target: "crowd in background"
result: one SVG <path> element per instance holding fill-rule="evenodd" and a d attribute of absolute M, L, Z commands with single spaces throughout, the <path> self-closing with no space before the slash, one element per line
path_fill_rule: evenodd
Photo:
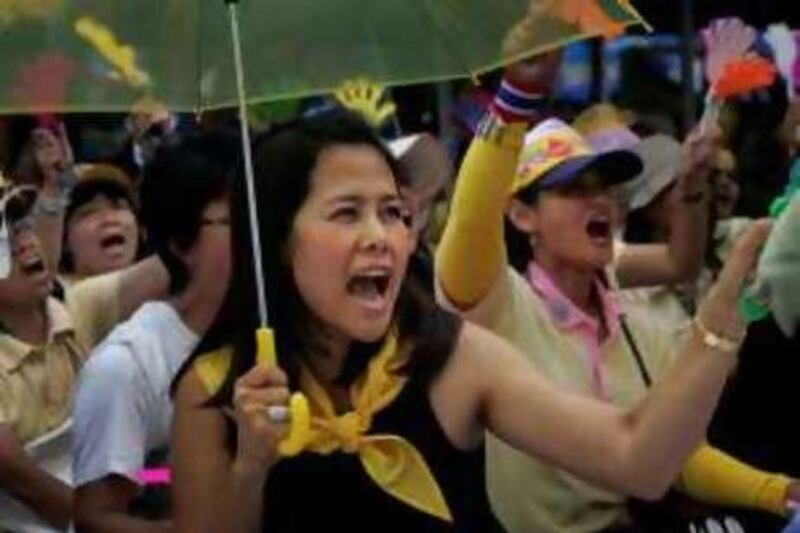
<path fill-rule="evenodd" d="M 787 333 L 772 315 L 745 326 L 736 312 L 738 295 L 769 229 L 760 219 L 800 168 L 800 101 L 786 97 L 788 79 L 727 104 L 717 125 L 699 124 L 681 137 L 667 119 L 603 103 L 567 113 L 552 102 L 561 56 L 552 54 L 510 66 L 481 96 L 464 96 L 477 119 L 458 117 L 464 138 L 453 142 L 402 120 L 378 123 L 348 111 L 348 101 L 313 102 L 303 116 L 254 131 L 253 149 L 268 309 L 275 336 L 278 367 L 256 367 L 257 291 L 237 124 L 231 113 L 180 117 L 152 98 L 143 98 L 119 124 L 88 117 L 22 116 L 7 120 L 0 211 L 0 531 L 267 531 L 315 531 L 325 527 L 436 531 L 780 531 L 800 501 L 800 442 L 794 429 L 798 404 L 794 383 L 800 369 L 799 333 Z M 296 454 L 280 448 L 298 413 L 289 393 L 305 392 L 317 425 Z"/>

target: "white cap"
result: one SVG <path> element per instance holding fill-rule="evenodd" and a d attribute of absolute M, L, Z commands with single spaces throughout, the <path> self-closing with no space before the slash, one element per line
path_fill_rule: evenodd
<path fill-rule="evenodd" d="M 414 134 L 401 137 L 388 143 L 389 150 L 395 158 L 400 159 L 409 151 L 420 138 L 421 134 Z"/>

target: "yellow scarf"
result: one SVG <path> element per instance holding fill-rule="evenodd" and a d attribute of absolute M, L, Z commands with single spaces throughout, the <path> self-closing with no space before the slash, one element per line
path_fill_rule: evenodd
<path fill-rule="evenodd" d="M 325 390 L 306 368 L 302 369 L 300 379 L 301 390 L 307 395 L 312 416 L 310 437 L 303 448 L 307 451 L 320 454 L 327 454 L 339 451 L 358 454 L 365 471 L 380 488 L 392 496 L 417 509 L 451 523 L 452 516 L 439 486 L 420 452 L 408 441 L 397 435 L 386 434 L 368 435 L 374 415 L 393 402 L 405 385 L 407 378 L 394 372 L 405 362 L 398 347 L 397 335 L 392 331 L 377 355 L 372 358 L 365 373 L 350 387 L 350 399 L 354 409 L 337 417 L 333 404 Z M 230 365 L 231 349 L 227 348 L 201 356 L 196 365 L 197 373 L 209 392 L 217 391 Z"/>

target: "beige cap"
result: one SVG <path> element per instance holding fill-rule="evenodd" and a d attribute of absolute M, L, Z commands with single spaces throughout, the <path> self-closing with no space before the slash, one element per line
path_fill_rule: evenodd
<path fill-rule="evenodd" d="M 404 184 L 415 189 L 423 189 L 446 186 L 454 172 L 452 161 L 439 140 L 429 133 L 421 133 L 402 137 L 390 142 L 388 146 L 390 151 L 398 160 L 404 176 Z"/>
<path fill-rule="evenodd" d="M 634 149 L 643 162 L 644 168 L 641 174 L 629 185 L 630 197 L 629 209 L 634 210 L 647 206 L 663 191 L 675 181 L 682 159 L 682 148 L 680 143 L 669 135 L 657 134 L 646 138 Z"/>

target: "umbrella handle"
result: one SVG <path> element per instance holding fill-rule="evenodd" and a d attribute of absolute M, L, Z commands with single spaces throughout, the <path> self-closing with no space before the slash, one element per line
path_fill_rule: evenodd
<path fill-rule="evenodd" d="M 299 392 L 294 392 L 291 397 L 289 402 L 290 424 L 288 434 L 278 443 L 278 450 L 281 456 L 286 457 L 292 457 L 297 455 L 303 451 L 311 439 L 311 419 L 309 403 L 305 395 Z"/>
<path fill-rule="evenodd" d="M 277 365 L 277 361 L 274 337 L 274 333 L 272 329 L 267 327 L 259 327 L 256 331 L 256 342 L 257 352 L 256 363 L 259 365 L 265 365 L 269 367 L 275 366 Z"/>
<path fill-rule="evenodd" d="M 278 449 L 281 456 L 286 457 L 292 457 L 302 452 L 310 439 L 311 425 L 310 409 L 307 398 L 299 391 L 291 395 L 289 403 L 289 427 L 287 435 L 279 442 Z M 277 365 L 274 331 L 267 327 L 259 327 L 256 331 L 256 364 L 272 367 Z"/>

